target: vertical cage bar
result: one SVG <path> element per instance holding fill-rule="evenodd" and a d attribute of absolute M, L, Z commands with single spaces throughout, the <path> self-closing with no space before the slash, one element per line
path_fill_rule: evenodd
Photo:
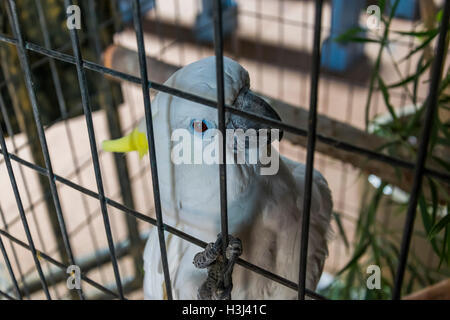
<path fill-rule="evenodd" d="M 14 194 L 24 229 L 27 239 L 33 258 L 44 292 L 48 300 L 52 300 L 49 292 L 47 283 L 40 264 L 35 246 L 32 238 L 27 219 L 25 213 L 20 195 L 15 177 L 12 167 L 10 156 L 8 152 L 2 129 L 0 131 L 0 143 L 1 147 L 11 184 Z"/>
<path fill-rule="evenodd" d="M 444 59 L 446 48 L 446 41 L 449 24 L 450 8 L 450 0 L 446 0 L 445 2 L 439 37 L 434 64 L 432 71 L 429 93 L 426 102 L 427 106 L 424 125 L 421 135 L 419 149 L 415 167 L 413 185 L 410 196 L 403 234 L 400 255 L 394 284 L 393 299 L 398 300 L 401 296 L 401 290 L 405 272 L 414 224 L 418 200 L 421 190 L 431 131 L 436 113 L 441 76 L 441 72 L 444 66 Z"/>
<path fill-rule="evenodd" d="M 223 41 L 222 0 L 214 0 L 214 45 L 216 60 L 216 70 L 218 114 L 218 126 L 222 136 L 222 138 L 219 155 L 220 162 L 219 166 L 220 186 L 220 198 L 221 220 L 221 229 L 223 252 L 225 253 L 228 245 L 228 222 L 227 199 L 226 159 L 226 145 L 225 122 L 225 108 L 224 85 L 223 48 Z M 227 287 L 231 284 L 231 276 L 227 273 L 223 275 L 224 286 Z M 231 299 L 231 295 L 227 299 Z M 226 259 L 225 254 L 223 258 Z"/>
<path fill-rule="evenodd" d="M 28 285 L 25 280 L 24 274 L 22 268 L 22 267 L 19 261 L 16 249 L 10 239 L 8 239 L 10 244 L 12 253 L 13 255 L 14 261 L 18 270 L 21 282 L 23 287 L 23 291 L 26 297 L 26 298 L 30 299 L 30 294 L 29 290 Z M 4 213 L 0 205 L 0 217 L 4 227 L 4 230 L 8 233 L 9 233 L 9 229 L 7 224 L 6 221 Z"/>
<path fill-rule="evenodd" d="M 31 103 L 36 124 L 47 171 L 52 195 L 55 207 L 59 225 L 62 235 L 66 251 L 69 261 L 74 266 L 75 262 L 65 223 L 60 201 L 56 186 L 55 179 L 52 166 L 45 134 L 41 121 L 36 94 L 33 87 L 32 75 L 19 22 L 17 14 L 16 5 L 14 0 L 9 0 L 10 17 L 11 19 L 10 23 L 14 34 L 18 42 L 17 49 L 20 63 L 24 72 L 27 89 L 30 100 Z M 85 299 L 81 289 L 77 289 L 80 299 Z"/>
<path fill-rule="evenodd" d="M 9 94 L 19 128 L 26 136 L 28 141 L 25 144 L 28 148 L 34 163 L 44 168 L 46 167 L 44 153 L 37 134 L 38 128 L 34 117 L 33 108 L 31 101 L 28 97 L 28 91 L 26 82 L 23 76 L 23 70 L 20 66 L 20 61 L 16 46 L 11 46 L 8 48 L 4 46 L 2 51 L 0 50 L 2 70 L 5 78 L 2 86 L 5 85 Z M 52 233 L 58 246 L 58 252 L 64 262 L 69 264 L 69 260 L 59 223 L 55 205 L 48 176 L 38 175 L 38 181 L 44 195 L 43 201 L 46 208 L 46 214 L 50 223 Z M 36 225 L 37 235 L 37 243 L 44 251 L 46 246 L 41 233 L 40 224 L 36 217 L 34 206 L 29 207 L 32 214 L 30 223 Z M 24 200 L 30 200 L 29 184 L 23 174 L 23 168 L 19 165 L 19 172 L 23 182 L 25 196 Z M 11 13 L 8 6 L 7 1 L 4 1 L 5 7 L 5 11 L 10 21 L 12 21 Z M 53 278 L 51 268 L 48 274 L 49 284 L 53 285 Z M 41 62 L 36 62 L 30 66 L 30 71 L 36 66 L 41 65 Z M 15 138 L 11 135 L 13 144 L 12 145 L 14 151 L 18 150 L 15 145 Z M 56 298 L 60 297 L 57 287 L 53 287 Z M 43 266 L 49 268 L 49 264 L 44 261 Z M 8 119 L 7 112 L 4 117 Z"/>
<path fill-rule="evenodd" d="M 118 293 L 120 299 L 124 299 L 123 290 L 115 249 L 107 207 L 98 153 L 93 123 L 87 80 L 83 64 L 80 43 L 76 29 L 71 29 L 70 32 L 72 47 L 75 58 L 77 73 L 81 95 L 82 105 L 86 121 L 90 145 L 91 154 L 93 163 L 99 198 L 102 215 L 112 264 L 114 274 Z M 65 0 L 66 7 L 72 5 L 72 0 Z"/>
<path fill-rule="evenodd" d="M 18 299 L 22 300 L 23 298 L 20 291 L 17 280 L 14 274 L 12 267 L 1 236 L 0 237 L 0 251 L 1 251 L 4 258 L 5 263 L 12 282 L 16 291 L 16 292 Z"/>
<path fill-rule="evenodd" d="M 167 257 L 167 253 L 164 232 L 163 221 L 160 198 L 160 193 L 157 166 L 155 148 L 150 97 L 148 82 L 147 65 L 142 26 L 140 15 L 140 4 L 139 0 L 134 0 L 133 4 L 134 18 L 134 26 L 137 40 L 140 70 L 141 80 L 144 102 L 146 127 L 147 129 L 147 138 L 149 146 L 149 154 L 152 177 L 155 210 L 156 216 L 160 250 L 167 298 L 173 300 L 169 269 Z"/>
<path fill-rule="evenodd" d="M 310 106 L 308 124 L 307 157 L 305 179 L 304 190 L 303 209 L 302 213 L 300 262 L 299 269 L 299 284 L 298 297 L 301 301 L 305 299 L 307 258 L 309 230 L 311 202 L 314 164 L 314 158 L 316 137 L 317 109 L 319 79 L 321 55 L 320 50 L 322 16 L 323 0 L 317 0 L 315 4 L 314 41 L 312 59 L 310 102 Z"/>
<path fill-rule="evenodd" d="M 19 171 L 23 185 L 25 193 L 26 198 L 30 204 L 28 208 L 25 212 L 27 212 L 29 208 L 31 216 L 36 227 L 37 235 L 38 240 L 43 251 L 47 251 L 42 231 L 40 222 L 34 209 L 36 204 L 32 203 L 31 191 L 22 166 L 19 166 Z M 0 113 L 2 114 L 4 122 L 6 127 L 6 131 L 11 140 L 13 148 L 13 152 L 18 155 L 18 148 L 15 141 L 15 137 L 12 126 L 6 108 L 6 106 L 2 96 L 0 92 Z M 54 285 L 53 276 L 53 271 L 46 260 L 44 264 L 47 268 L 50 286 L 54 286 L 55 295 L 59 300 L 60 296 L 57 289 Z M 18 269 L 24 286 L 24 291 L 29 299 L 29 296 L 27 286 L 24 280 L 22 271 L 17 259 L 15 250 L 13 248 L 13 253 L 15 260 L 18 265 Z M 0 214 L 4 223 L 6 231 L 8 231 L 8 226 L 4 218 L 3 212 L 0 207 Z M 19 216 L 17 221 L 21 219 Z M 52 195 L 48 194 L 49 198 Z M 59 242 L 58 247 L 59 249 Z"/>
<path fill-rule="evenodd" d="M 70 149 L 72 163 L 75 169 L 75 175 L 78 179 L 78 183 L 83 184 L 82 176 L 79 171 L 80 166 L 75 151 L 76 149 L 73 135 L 69 124 L 68 117 L 69 117 L 60 78 L 55 61 L 54 59 L 49 59 L 49 65 L 51 73 L 59 108 L 61 115 Z M 40 27 L 43 37 L 45 48 L 51 50 L 51 41 L 46 18 L 43 6 L 41 0 L 35 0 L 39 21 Z M 93 246 L 96 251 L 95 255 L 98 257 L 99 245 L 92 226 L 89 222 L 88 227 L 89 232 L 93 245 Z M 80 196 L 86 218 L 89 210 L 88 204 L 86 199 L 81 193 Z M 103 269 L 99 268 L 100 277 L 105 284 L 106 280 Z"/>
<path fill-rule="evenodd" d="M 99 98 L 100 107 L 105 111 L 106 115 L 109 133 L 111 139 L 118 139 L 121 135 L 121 124 L 120 117 L 116 100 L 112 94 L 112 84 L 100 73 L 101 78 L 99 85 L 100 89 Z M 132 250 L 131 254 L 134 264 L 134 280 L 141 283 L 144 277 L 141 271 L 143 263 L 142 251 L 143 247 L 143 243 L 139 235 L 138 220 L 126 214 L 124 217 Z M 120 193 L 124 205 L 131 209 L 135 208 L 132 192 L 132 186 L 127 162 L 124 156 L 114 152 L 114 163 L 116 171 L 118 175 L 118 181 L 120 189 Z M 97 10 L 96 1 L 88 0 L 84 3 L 86 3 L 88 10 L 88 31 L 91 35 L 90 39 L 94 48 L 97 63 L 101 63 L 102 57 L 102 52 L 101 31 L 98 24 Z"/>

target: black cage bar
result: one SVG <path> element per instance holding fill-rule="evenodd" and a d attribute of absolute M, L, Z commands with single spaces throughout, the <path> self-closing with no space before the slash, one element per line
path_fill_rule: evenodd
<path fill-rule="evenodd" d="M 141 75 L 141 81 L 144 99 L 146 124 L 147 130 L 147 138 L 149 145 L 149 155 L 152 174 L 153 191 L 157 221 L 156 222 L 158 230 L 159 243 L 161 252 L 162 261 L 165 283 L 166 293 L 169 300 L 172 300 L 172 293 L 165 241 L 161 208 L 158 176 L 153 129 L 150 96 L 148 86 L 148 81 L 143 34 L 140 11 L 140 4 L 138 0 L 133 1 L 133 13 L 134 23 L 138 46 L 139 54 L 139 59 Z"/>
<path fill-rule="evenodd" d="M 115 245 L 113 241 L 107 206 L 111 206 L 128 215 L 157 227 L 164 275 L 167 298 L 172 300 L 172 290 L 164 234 L 168 232 L 203 248 L 207 246 L 205 242 L 168 225 L 164 224 L 161 208 L 151 112 L 150 88 L 217 109 L 219 120 L 219 129 L 224 134 L 226 113 L 235 114 L 301 136 L 308 136 L 305 188 L 299 274 L 299 282 L 295 283 L 241 259 L 236 260 L 238 264 L 277 282 L 298 292 L 299 299 L 304 299 L 306 295 L 315 299 L 326 299 L 320 295 L 305 287 L 308 240 L 309 217 L 315 147 L 316 140 L 351 153 L 357 153 L 378 161 L 387 163 L 414 171 L 414 181 L 403 234 L 402 248 L 400 253 L 393 298 L 398 299 L 400 295 L 417 204 L 423 177 L 428 176 L 434 177 L 446 183 L 450 182 L 450 175 L 425 167 L 425 161 L 434 113 L 436 112 L 436 100 L 445 51 L 445 42 L 448 28 L 450 11 L 450 0 L 446 0 L 440 28 L 440 32 L 427 103 L 426 119 L 421 138 L 418 157 L 415 164 L 329 137 L 316 134 L 321 40 L 323 0 L 315 1 L 315 11 L 313 57 L 310 98 L 309 123 L 308 130 L 303 129 L 261 116 L 233 108 L 224 103 L 223 59 L 222 5 L 220 0 L 214 0 L 214 21 L 217 91 L 217 102 L 148 80 L 140 4 L 139 0 L 133 0 L 133 18 L 138 48 L 140 77 L 133 76 L 84 59 L 81 54 L 80 41 L 76 29 L 70 30 L 71 44 L 74 56 L 51 49 L 49 45 L 45 47 L 24 40 L 22 36 L 14 0 L 8 0 L 10 24 L 13 30 L 14 38 L 0 33 L 0 41 L 16 46 L 38 129 L 38 134 L 46 162 L 45 168 L 36 165 L 8 151 L 3 133 L 0 133 L 1 150 L 27 238 L 28 244 L 21 241 L 14 237 L 6 230 L 0 230 L 0 248 L 17 295 L 13 297 L 5 292 L 0 293 L 8 299 L 23 298 L 1 237 L 3 237 L 32 252 L 45 296 L 51 298 L 41 264 L 42 259 L 63 270 L 68 266 L 55 260 L 45 253 L 36 251 L 30 231 L 11 162 L 11 160 L 49 178 L 53 198 L 70 263 L 75 264 L 56 187 L 57 181 L 85 195 L 99 200 L 115 278 L 117 292 L 104 287 L 82 274 L 82 279 L 112 297 L 124 299 L 123 285 L 117 261 Z M 89 70 L 141 85 L 144 102 L 156 219 L 150 217 L 105 196 L 92 117 L 92 113 L 85 71 Z M 43 126 L 40 121 L 39 108 L 33 85 L 33 74 L 27 55 L 29 51 L 42 55 L 51 61 L 58 61 L 75 65 L 81 93 L 83 111 L 86 121 L 90 144 L 90 149 L 98 191 L 93 191 L 53 173 Z M 228 242 L 227 200 L 226 189 L 226 166 L 222 163 L 219 174 L 220 184 L 221 225 L 224 249 Z M 222 144 L 222 157 L 225 162 L 225 143 Z M 84 299 L 83 291 L 79 290 L 79 298 Z M 65 6 L 71 5 L 73 1 L 65 0 Z"/>

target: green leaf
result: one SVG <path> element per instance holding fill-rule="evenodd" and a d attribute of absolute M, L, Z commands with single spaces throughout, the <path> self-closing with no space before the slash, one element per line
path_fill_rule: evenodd
<path fill-rule="evenodd" d="M 439 94 L 443 94 L 442 93 L 447 87 L 450 83 L 450 73 L 449 73 L 442 79 L 439 90 Z"/>
<path fill-rule="evenodd" d="M 445 161 L 446 160 L 444 160 L 433 155 L 432 158 L 435 162 L 444 168 L 445 170 L 450 171 L 450 163 Z"/>
<path fill-rule="evenodd" d="M 404 61 L 408 59 L 412 56 L 418 52 L 422 50 L 437 36 L 438 32 L 436 31 L 435 31 L 423 41 L 423 43 L 418 46 L 414 49 L 408 53 L 408 55 L 401 59 L 400 62 Z"/>
<path fill-rule="evenodd" d="M 415 278 L 416 278 L 414 274 L 412 273 L 411 272 L 410 279 L 407 284 L 406 288 L 406 292 L 408 293 L 412 292 L 413 287 Z"/>
<path fill-rule="evenodd" d="M 346 299 L 350 299 L 352 298 L 351 295 L 353 288 L 354 288 L 353 283 L 355 279 L 355 275 L 359 273 L 359 272 L 356 267 L 351 269 L 350 270 L 350 271 L 347 278 L 347 282 L 345 287 L 344 290 L 344 296 Z"/>
<path fill-rule="evenodd" d="M 375 149 L 375 151 L 379 151 L 378 152 L 382 151 L 386 149 L 390 149 L 392 147 L 397 147 L 401 142 L 401 140 L 397 139 L 383 144 Z"/>
<path fill-rule="evenodd" d="M 352 258 L 336 275 L 338 276 L 340 275 L 350 267 L 355 264 L 366 251 L 370 243 L 370 240 L 368 240 L 368 241 L 358 248 L 355 252 Z"/>
<path fill-rule="evenodd" d="M 428 178 L 431 193 L 432 203 L 432 224 L 435 224 L 436 220 L 436 216 L 438 209 L 438 192 L 436 186 L 436 185 L 432 179 L 430 178 Z"/>
<path fill-rule="evenodd" d="M 440 257 L 439 265 L 438 268 L 440 269 L 444 261 L 448 264 L 450 264 L 449 262 L 448 249 L 450 245 L 450 233 L 449 228 L 450 230 L 450 225 L 445 226 L 445 230 L 443 240 L 443 245 Z"/>
<path fill-rule="evenodd" d="M 385 11 L 386 3 L 386 1 L 384 0 L 379 0 L 378 3 L 379 8 L 380 6 L 380 11 L 383 12 Z"/>
<path fill-rule="evenodd" d="M 418 67 L 420 67 L 416 72 L 416 73 L 411 75 L 400 81 L 396 83 L 388 85 L 387 88 L 390 89 L 400 87 L 405 85 L 412 81 L 414 81 L 416 82 L 419 77 L 429 68 L 432 62 L 431 58 L 425 65 L 421 66 Z"/>
<path fill-rule="evenodd" d="M 419 85 L 419 77 L 418 77 L 414 79 L 413 88 L 413 101 L 414 105 L 417 105 L 417 97 Z M 418 70 L 421 70 L 425 57 L 424 53 L 422 53 L 417 64 L 416 71 L 416 73 L 420 71 Z M 432 60 L 431 58 L 430 60 Z"/>
<path fill-rule="evenodd" d="M 334 40 L 338 42 L 345 42 L 349 39 L 356 36 L 366 31 L 361 27 L 357 26 L 358 27 L 353 27 L 348 29 L 341 34 L 336 37 L 335 38 Z"/>
<path fill-rule="evenodd" d="M 439 23 L 441 23 L 443 15 L 443 11 L 441 8 L 441 11 L 440 9 L 436 15 L 436 21 Z"/>
<path fill-rule="evenodd" d="M 437 224 L 433 226 L 430 233 L 430 237 L 433 238 L 443 229 L 448 225 L 450 224 L 450 215 L 448 212 L 447 215 L 442 218 Z"/>
<path fill-rule="evenodd" d="M 432 226 L 432 222 L 430 218 L 427 205 L 423 195 L 420 195 L 419 200 L 419 208 L 421 213 L 422 219 L 423 224 L 428 235 L 430 233 Z"/>
<path fill-rule="evenodd" d="M 444 93 L 442 93 L 439 97 L 439 101 L 437 102 L 441 105 L 439 107 L 447 108 L 448 111 L 449 107 L 445 105 L 445 104 L 450 102 L 450 96 Z"/>
<path fill-rule="evenodd" d="M 385 243 L 383 243 L 383 250 L 384 258 L 389 269 L 392 280 L 393 279 L 395 278 L 396 270 L 395 266 L 394 265 L 394 261 L 397 261 L 398 257 L 398 255 L 392 255 L 390 251 L 385 249 L 390 249 L 385 247 Z"/>
<path fill-rule="evenodd" d="M 394 109 L 390 102 L 390 98 L 388 90 L 384 82 L 380 76 L 378 74 L 378 83 L 383 95 L 384 100 L 387 107 L 392 117 L 394 125 L 396 123 L 398 119 Z"/>
<path fill-rule="evenodd" d="M 430 215 L 428 211 L 428 208 L 424 197 L 422 193 L 419 197 L 419 207 L 421 214 L 424 227 L 428 236 L 433 249 L 437 254 L 439 254 L 439 250 L 437 246 L 436 242 L 434 238 L 430 236 L 433 224 Z"/>
<path fill-rule="evenodd" d="M 420 283 L 422 287 L 426 286 L 428 282 L 429 283 L 431 282 L 429 281 L 427 282 L 419 272 L 417 268 L 411 263 L 408 263 L 407 265 L 407 269 L 409 270 L 411 274 L 414 274 L 417 278 L 417 279 Z M 425 273 L 425 276 L 427 276 L 427 273 Z"/>
<path fill-rule="evenodd" d="M 381 43 L 381 40 L 371 38 L 359 37 L 353 37 L 351 38 L 350 38 L 346 41 L 338 41 L 341 43 L 353 42 L 358 43 Z"/>
<path fill-rule="evenodd" d="M 426 37 L 431 36 L 437 32 L 439 31 L 436 29 L 430 29 L 432 30 L 422 31 L 392 31 L 392 32 L 400 35 L 416 37 Z"/>
<path fill-rule="evenodd" d="M 381 261 L 380 258 L 381 254 L 380 250 L 381 251 L 379 247 L 375 237 L 371 234 L 370 233 L 372 248 L 373 256 L 375 260 L 375 264 L 377 265 L 381 265 Z"/>
<path fill-rule="evenodd" d="M 440 131 L 445 137 L 446 140 L 447 138 L 447 142 L 450 141 L 450 133 L 448 129 L 446 127 L 440 120 L 438 117 L 437 126 Z M 443 137 L 442 139 L 444 139 Z"/>
<path fill-rule="evenodd" d="M 336 223 L 338 227 L 339 233 L 343 241 L 346 248 L 347 249 L 349 248 L 349 244 L 348 239 L 346 235 L 345 230 L 343 227 L 342 221 L 339 213 L 335 212 L 333 212 L 333 216 L 336 221 Z"/>
<path fill-rule="evenodd" d="M 389 17 L 390 19 L 389 18 L 390 22 L 394 16 L 398 6 L 400 2 L 400 0 L 396 0 L 395 2 L 390 9 L 391 9 Z"/>
<path fill-rule="evenodd" d="M 382 16 L 382 20 L 385 25 L 385 29 L 382 38 L 380 42 L 380 47 L 378 51 L 376 62 L 371 75 L 368 96 L 366 101 L 365 110 L 365 125 L 367 131 L 369 124 L 369 117 L 372 99 L 375 83 L 380 71 L 381 62 L 384 49 L 386 44 L 388 43 L 390 27 L 391 23 L 397 7 L 399 3 L 399 0 L 396 0 L 392 8 L 391 12 L 387 21 L 386 22 Z M 384 7 L 385 3 L 383 3 L 383 11 Z"/>
<path fill-rule="evenodd" d="M 405 136 L 411 136 L 416 126 L 420 124 L 420 120 L 422 116 L 424 110 L 423 106 L 416 111 L 409 121 L 404 132 Z"/>
<path fill-rule="evenodd" d="M 445 251 L 446 257 L 446 261 L 447 265 L 450 265 L 450 225 L 447 225 L 444 240 L 445 245 L 446 243 L 446 253 Z M 447 213 L 450 213 L 450 204 L 448 204 L 447 207 Z"/>
<path fill-rule="evenodd" d="M 366 30 L 360 27 L 352 27 L 354 28 L 350 28 L 343 33 L 335 37 L 334 40 L 335 41 L 339 43 L 358 42 L 359 42 L 366 43 L 364 42 L 380 43 L 380 40 L 369 38 L 362 36 L 366 31 Z"/>
<path fill-rule="evenodd" d="M 437 140 L 437 144 L 442 145 L 448 147 L 450 147 L 450 140 L 446 139 L 447 138 L 438 137 Z"/>

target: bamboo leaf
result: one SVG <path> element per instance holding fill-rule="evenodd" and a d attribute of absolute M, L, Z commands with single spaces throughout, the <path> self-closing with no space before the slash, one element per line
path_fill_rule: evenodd
<path fill-rule="evenodd" d="M 445 170 L 450 171 L 450 163 L 449 163 L 442 159 L 435 156 L 432 156 L 432 159 L 438 164 L 444 168 Z"/>
<path fill-rule="evenodd" d="M 447 215 L 442 218 L 437 224 L 433 226 L 430 232 L 430 238 L 434 238 L 438 233 L 448 225 L 450 224 L 450 215 L 448 212 Z"/>
<path fill-rule="evenodd" d="M 385 11 L 386 3 L 386 1 L 384 0 L 379 0 L 378 3 L 379 8 L 380 6 L 380 11 L 383 12 Z"/>
<path fill-rule="evenodd" d="M 432 203 L 432 224 L 435 224 L 436 220 L 436 216 L 438 209 L 438 192 L 436 186 L 436 185 L 432 179 L 430 178 L 428 178 L 431 193 Z"/>
<path fill-rule="evenodd" d="M 413 101 L 414 105 L 417 105 L 417 96 L 419 84 L 419 77 L 418 77 L 414 79 L 413 88 Z M 416 71 L 416 73 L 420 71 L 418 70 L 421 70 L 423 63 L 425 59 L 425 55 L 426 54 L 422 53 L 417 64 Z M 430 60 L 432 60 L 431 58 Z"/>
<path fill-rule="evenodd" d="M 407 126 L 406 125 L 405 133 L 404 131 L 405 136 L 411 136 L 413 133 L 414 128 L 419 124 L 424 110 L 423 105 L 422 107 L 418 109 L 410 120 Z"/>
<path fill-rule="evenodd" d="M 446 230 L 446 235 L 444 238 L 444 242 L 445 240 L 447 250 L 446 251 L 446 261 L 447 265 L 450 265 L 450 225 L 447 225 Z M 449 215 L 450 211 L 450 204 L 448 204 L 447 207 L 447 212 Z"/>
<path fill-rule="evenodd" d="M 380 43 L 380 40 L 371 38 L 364 37 L 363 35 L 365 34 L 366 30 L 358 26 L 358 27 L 349 28 L 349 29 L 334 38 L 334 41 L 342 44 L 350 42 L 357 42 L 364 43 L 368 42 L 373 43 Z"/>
<path fill-rule="evenodd" d="M 435 238 L 430 236 L 433 226 L 430 215 L 429 214 L 427 205 L 424 197 L 422 193 L 419 198 L 419 208 L 421 213 L 423 224 L 433 249 L 438 255 L 440 252 L 436 243 Z"/>
<path fill-rule="evenodd" d="M 389 17 L 390 19 L 389 18 L 390 22 L 394 16 L 398 6 L 400 2 L 400 0 L 395 0 L 394 4 L 392 5 Z"/>
<path fill-rule="evenodd" d="M 343 227 L 342 221 L 339 213 L 335 212 L 333 212 L 333 216 L 337 224 L 339 233 L 343 241 L 346 248 L 347 249 L 349 249 L 349 244 L 348 239 L 346 235 L 345 230 Z"/>
<path fill-rule="evenodd" d="M 411 263 L 409 263 L 408 265 L 407 263 L 407 268 L 410 272 L 411 273 L 415 275 L 420 283 L 422 287 L 423 287 L 430 283 L 429 278 L 428 281 L 424 279 L 424 278 L 419 272 L 417 268 Z M 427 278 L 427 274 L 425 271 L 425 275 Z"/>
<path fill-rule="evenodd" d="M 356 250 L 351 260 L 336 274 L 337 276 L 340 275 L 350 267 L 355 264 L 366 251 L 370 243 L 370 238 L 369 240 Z"/>
<path fill-rule="evenodd" d="M 406 287 L 406 291 L 407 293 L 412 292 L 413 287 L 414 285 L 414 281 L 416 277 L 415 276 L 413 273 L 411 273 L 410 278 Z"/>
<path fill-rule="evenodd" d="M 353 27 L 348 29 L 341 34 L 339 36 L 335 37 L 335 41 L 339 42 L 344 41 L 348 41 L 348 39 L 356 36 L 360 34 L 365 32 L 365 29 L 361 28 L 363 27 L 356 26 L 358 27 Z"/>
<path fill-rule="evenodd" d="M 398 145 L 401 141 L 398 139 L 396 139 L 396 140 L 385 143 L 380 146 L 376 148 L 375 147 L 375 151 L 382 151 L 391 147 L 394 147 Z"/>
<path fill-rule="evenodd" d="M 396 124 L 398 119 L 394 109 L 390 102 L 390 98 L 388 90 L 384 82 L 380 76 L 378 76 L 378 83 L 380 88 L 383 95 L 384 100 L 390 114 L 391 114 L 392 118 L 394 124 Z"/>
<path fill-rule="evenodd" d="M 450 233 L 449 228 L 450 230 L 450 225 L 447 225 L 445 228 L 444 236 L 443 241 L 443 245 L 440 257 L 439 265 L 438 268 L 440 269 L 444 261 L 448 264 L 449 264 L 448 253 L 449 252 L 447 252 L 450 245 Z"/>
<path fill-rule="evenodd" d="M 397 34 L 405 36 L 420 37 L 425 37 L 430 36 L 439 31 L 436 29 L 430 29 L 432 30 L 420 31 L 397 31 L 393 30 L 392 32 Z"/>
<path fill-rule="evenodd" d="M 422 42 L 422 44 L 421 44 L 414 49 L 409 52 L 408 55 L 401 59 L 400 62 L 404 61 L 408 59 L 412 56 L 418 52 L 422 50 L 429 44 L 430 44 L 433 39 L 437 36 L 438 32 L 436 31 L 435 31 Z"/>
<path fill-rule="evenodd" d="M 385 24 L 385 28 L 382 39 L 380 42 L 380 47 L 378 51 L 376 62 L 371 75 L 368 96 L 366 101 L 365 110 L 365 125 L 367 131 L 369 124 L 369 117 L 372 99 L 375 83 L 376 80 L 379 75 L 382 57 L 385 45 L 387 44 L 389 37 L 390 26 L 395 13 L 397 7 L 400 1 L 396 0 L 393 5 L 388 19 L 386 22 L 382 16 L 383 23 Z M 383 9 L 384 11 L 385 2 L 382 2 Z"/>
<path fill-rule="evenodd" d="M 381 43 L 381 40 L 371 38 L 361 37 L 353 37 L 349 38 L 345 41 L 339 41 L 337 42 L 344 43 L 352 42 L 359 43 Z"/>
<path fill-rule="evenodd" d="M 442 145 L 446 147 L 450 147 L 450 140 L 440 137 L 438 137 L 437 140 L 437 144 Z"/>
<path fill-rule="evenodd" d="M 400 81 L 396 83 L 388 85 L 387 88 L 390 89 L 400 87 L 405 85 L 412 81 L 418 82 L 417 81 L 417 80 L 430 66 L 432 62 L 432 59 L 425 64 L 426 65 L 420 66 L 418 67 L 420 67 L 416 72 L 416 73 L 411 75 Z"/>
<path fill-rule="evenodd" d="M 439 90 L 439 94 L 440 96 L 447 87 L 450 83 L 450 74 L 448 74 L 442 79 Z"/>
<path fill-rule="evenodd" d="M 384 250 L 385 254 L 385 259 L 389 269 L 392 280 L 393 279 L 395 278 L 396 270 L 395 266 L 393 261 L 397 261 L 397 257 L 396 255 L 393 259 L 388 253 L 387 250 Z"/>
<path fill-rule="evenodd" d="M 446 127 L 440 120 L 438 117 L 437 126 L 440 131 L 444 135 L 447 142 L 450 141 L 450 133 L 448 129 Z"/>
<path fill-rule="evenodd" d="M 436 21 L 439 23 L 441 23 L 443 14 L 443 10 L 441 8 L 436 15 Z"/>
<path fill-rule="evenodd" d="M 423 195 L 420 195 L 419 200 L 419 208 L 421 213 L 423 224 L 425 228 L 427 234 L 429 234 L 433 225 L 429 215 L 427 205 Z"/>

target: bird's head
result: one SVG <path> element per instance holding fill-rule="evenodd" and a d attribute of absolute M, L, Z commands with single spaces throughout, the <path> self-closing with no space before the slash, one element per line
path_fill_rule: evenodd
<path fill-rule="evenodd" d="M 218 114 L 217 109 L 159 91 L 152 104 L 152 114 L 155 136 L 160 142 L 164 138 L 170 145 L 170 140 L 176 130 L 183 130 L 190 135 L 193 153 L 191 157 L 193 160 L 195 152 L 202 152 L 218 135 Z M 271 119 L 281 121 L 280 117 L 268 102 L 250 90 L 250 81 L 248 73 L 241 65 L 231 59 L 224 57 L 224 76 L 225 104 L 233 108 Z M 216 72 L 215 57 L 209 57 L 188 65 L 177 71 L 166 81 L 165 85 L 212 100 L 217 102 Z M 274 140 L 281 140 L 282 132 L 279 132 L 278 137 L 271 136 L 271 128 L 267 125 L 227 111 L 225 120 L 227 139 L 227 150 L 232 154 L 242 150 L 247 151 L 255 146 L 248 141 L 258 141 L 257 147 L 261 148 L 261 142 L 268 145 Z M 137 151 L 141 157 L 147 153 L 148 147 L 145 120 L 144 118 L 138 126 L 128 135 L 120 139 L 103 142 L 103 149 L 112 152 L 124 152 Z M 267 140 L 259 140 L 260 134 L 267 132 Z M 202 144 L 194 143 L 201 140 Z M 160 137 L 156 137 L 159 133 Z"/>
<path fill-rule="evenodd" d="M 210 221 L 215 227 L 219 225 L 219 184 L 217 162 L 221 141 L 218 129 L 218 113 L 217 109 L 160 91 L 152 102 L 152 120 L 161 200 L 167 212 L 178 213 L 172 215 L 187 224 L 200 219 L 206 230 L 219 230 L 208 228 L 205 221 Z M 256 155 L 261 150 L 269 150 L 273 136 L 259 139 L 257 147 L 247 142 L 253 137 L 258 135 L 260 129 L 272 129 L 268 126 L 228 112 L 225 121 L 227 131 L 242 130 L 246 135 L 234 135 L 226 137 L 226 162 L 230 165 L 227 170 L 227 198 L 230 209 L 234 204 L 243 203 L 242 199 L 252 196 L 248 193 L 255 189 L 249 186 L 255 181 L 257 172 L 267 169 L 267 163 L 260 162 L 261 166 L 250 163 L 249 149 L 257 149 Z M 277 120 L 281 119 L 269 104 L 250 90 L 250 79 L 247 71 L 235 61 L 224 57 L 224 76 L 225 104 L 234 108 Z M 177 71 L 164 83 L 167 86 L 217 102 L 216 69 L 215 57 L 209 57 L 188 65 Z M 117 140 L 103 142 L 103 149 L 107 151 L 121 152 L 138 151 L 141 157 L 148 152 L 146 122 L 144 118 L 137 127 L 127 136 Z M 230 225 L 240 225 L 239 220 L 247 218 L 243 215 L 230 215 Z M 271 152 L 270 163 L 278 163 L 278 152 Z M 239 163 L 239 158 L 243 150 L 245 160 Z M 248 133 L 249 128 L 255 130 Z"/>

